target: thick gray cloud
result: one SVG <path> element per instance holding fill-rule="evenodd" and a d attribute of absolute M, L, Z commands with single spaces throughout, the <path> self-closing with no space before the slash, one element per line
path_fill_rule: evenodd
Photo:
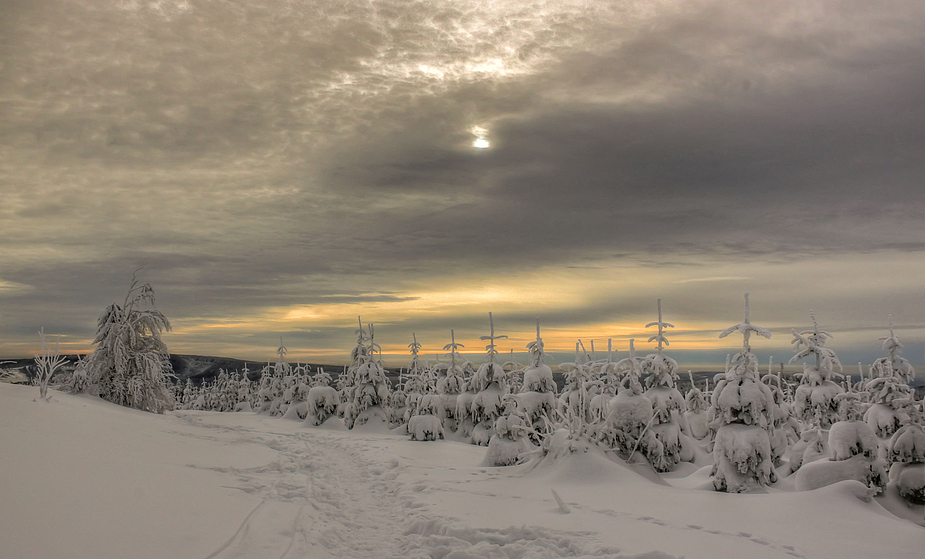
<path fill-rule="evenodd" d="M 833 309 L 831 330 L 851 332 L 882 325 L 893 308 L 902 326 L 919 335 L 925 301 L 909 280 L 925 250 L 923 171 L 925 146 L 925 34 L 922 2 L 818 2 L 784 7 L 723 1 L 682 3 L 403 1 L 347 2 L 267 0 L 245 3 L 129 0 L 104 4 L 87 2 L 4 2 L 0 28 L 0 186 L 1 190 L 0 353 L 23 354 L 39 325 L 85 344 L 104 305 L 121 296 L 132 270 L 141 264 L 179 330 L 170 343 L 189 351 L 260 354 L 284 333 L 305 347 L 349 349 L 351 324 L 320 324 L 369 307 L 388 342 L 402 348 L 408 331 L 432 332 L 439 346 L 450 327 L 477 329 L 494 304 L 513 328 L 529 332 L 533 315 L 572 334 L 611 322 L 646 321 L 655 297 L 671 298 L 691 340 L 734 316 L 744 289 L 768 300 L 768 318 L 782 335 L 813 306 Z M 563 277 L 547 306 L 530 297 Z M 629 337 L 619 328 L 582 335 Z M 499 288 L 518 286 L 503 305 Z M 476 137 L 489 142 L 488 150 L 473 147 Z"/>

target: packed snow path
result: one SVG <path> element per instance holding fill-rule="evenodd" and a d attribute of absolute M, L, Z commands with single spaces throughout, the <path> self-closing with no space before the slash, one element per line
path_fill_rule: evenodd
<path fill-rule="evenodd" d="M 178 418 L 194 426 L 218 429 L 230 444 L 258 444 L 278 453 L 267 465 L 244 469 L 208 468 L 236 476 L 237 483 L 229 486 L 261 499 L 227 540 L 204 559 L 278 558 L 283 559 L 324 558 L 330 557 L 359 559 L 401 557 L 440 558 L 456 551 L 458 557 L 627 557 L 607 548 L 586 549 L 586 536 L 525 527 L 471 529 L 453 524 L 453 520 L 428 513 L 426 504 L 415 498 L 430 491 L 427 483 L 419 480 L 407 486 L 401 474 L 402 460 L 386 448 L 394 435 L 368 433 L 349 438 L 316 429 L 269 435 L 241 425 L 230 426 L 236 416 L 178 411 Z M 490 478 L 496 473 L 477 467 L 470 474 Z M 283 427 L 287 427 L 285 420 L 267 418 Z"/>

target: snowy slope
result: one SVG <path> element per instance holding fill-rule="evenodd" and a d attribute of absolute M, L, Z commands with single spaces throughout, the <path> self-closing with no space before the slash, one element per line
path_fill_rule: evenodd
<path fill-rule="evenodd" d="M 247 413 L 179 412 L 159 416 L 119 407 L 90 397 L 54 393 L 53 402 L 35 402 L 37 388 L 0 384 L 0 512 L 0 558 L 326 558 L 409 557 L 413 558 L 664 557 L 836 558 L 855 557 L 921 558 L 925 544 L 925 529 L 891 515 L 875 500 L 862 501 L 863 486 L 847 481 L 809 493 L 788 491 L 785 481 L 763 494 L 733 495 L 708 490 L 708 471 L 693 467 L 664 479 L 615 462 L 594 450 L 547 463 L 503 468 L 482 467 L 485 449 L 457 442 L 413 442 L 399 433 L 344 430 L 337 422 L 322 428 L 305 428 L 298 422 Z M 551 490 L 564 501 L 560 507 Z"/>

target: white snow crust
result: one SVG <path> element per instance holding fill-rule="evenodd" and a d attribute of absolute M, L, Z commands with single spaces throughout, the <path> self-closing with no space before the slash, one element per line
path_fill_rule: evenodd
<path fill-rule="evenodd" d="M 902 504 L 898 495 L 887 501 L 872 497 L 862 482 L 842 481 L 808 492 L 795 492 L 791 475 L 759 492 L 742 495 L 714 492 L 707 462 L 683 463 L 670 475 L 656 476 L 641 456 L 629 464 L 595 446 L 573 445 L 572 450 L 511 467 L 485 467 L 486 448 L 452 440 L 416 443 L 401 429 L 344 428 L 343 421 L 333 416 L 318 427 L 263 414 L 177 411 L 156 415 L 114 405 L 93 397 L 52 392 L 51 402 L 37 401 L 36 387 L 0 384 L 0 557 L 92 559 L 126 557 L 135 559 L 326 558 L 372 558 L 451 559 L 589 557 L 649 559 L 739 557 L 754 559 L 878 557 L 920 559 L 925 548 L 925 528 L 893 515 L 883 507 L 903 506 L 921 519 L 925 509 Z"/>

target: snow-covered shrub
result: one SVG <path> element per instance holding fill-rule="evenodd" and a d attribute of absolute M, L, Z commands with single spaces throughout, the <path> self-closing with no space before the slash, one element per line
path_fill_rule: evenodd
<path fill-rule="evenodd" d="M 503 414 L 495 421 L 493 434 L 489 442 L 485 461 L 488 466 L 507 466 L 517 464 L 522 456 L 536 448 L 527 435 L 532 429 L 526 416 L 519 409 L 519 401 L 510 395 L 504 397 L 505 408 Z"/>
<path fill-rule="evenodd" d="M 896 431 L 891 437 L 888 447 L 888 458 L 892 463 L 889 474 L 890 483 L 895 485 L 900 495 L 911 502 L 918 504 L 925 504 L 925 428 L 918 424 L 908 424 Z"/>
<path fill-rule="evenodd" d="M 803 465 L 796 474 L 795 487 L 797 491 L 807 491 L 816 489 L 839 482 L 849 480 L 858 481 L 877 491 L 886 484 L 885 473 L 880 459 L 871 460 L 862 455 L 857 455 L 845 460 L 819 460 Z"/>
<path fill-rule="evenodd" d="M 322 424 L 330 417 L 335 414 L 340 403 L 340 397 L 337 391 L 333 387 L 325 385 L 317 385 L 309 388 L 306 399 L 307 407 L 307 412 L 304 421 L 305 425 L 317 426 Z"/>
<path fill-rule="evenodd" d="M 33 383 L 39 386 L 39 400 L 49 400 L 48 389 L 51 380 L 55 373 L 68 361 L 65 357 L 60 355 L 60 335 L 58 335 L 55 341 L 55 346 L 53 351 L 49 348 L 43 327 L 39 332 L 42 345 L 41 354 L 34 355 L 35 369 L 35 375 L 33 379 Z"/>
<path fill-rule="evenodd" d="M 804 451 L 803 462 L 797 471 L 795 484 L 798 490 L 810 490 L 841 481 L 848 480 L 859 481 L 878 492 L 886 485 L 885 463 L 878 455 L 878 441 L 872 429 L 860 419 L 862 412 L 858 395 L 854 393 L 844 393 L 837 397 L 845 419 L 836 422 L 830 426 L 827 440 L 829 451 L 828 459 L 806 460 L 806 452 Z M 818 434 L 817 441 L 822 437 L 821 429 L 816 428 L 809 431 Z"/>
<path fill-rule="evenodd" d="M 161 332 L 170 330 L 170 324 L 165 316 L 154 308 L 144 309 L 138 308 L 146 303 L 153 307 L 155 303 L 154 292 L 150 284 L 139 285 L 135 275 L 122 305 L 113 303 L 103 312 L 98 321 L 97 333 L 93 341 L 97 347 L 87 359 L 87 368 L 90 384 L 89 390 L 114 403 L 160 414 L 174 408 L 175 404 L 168 387 L 168 378 L 172 373 L 167 347 L 161 339 Z"/>
<path fill-rule="evenodd" d="M 422 415 L 415 415 L 410 418 L 407 425 L 407 430 L 412 440 L 417 441 L 434 441 L 440 439 L 444 439 L 445 435 L 442 422 L 438 417 L 428 414 Z"/>
<path fill-rule="evenodd" d="M 720 335 L 720 339 L 737 330 L 743 334 L 743 349 L 732 358 L 726 374 L 713 391 L 714 418 L 711 427 L 716 433 L 713 450 L 714 464 L 712 472 L 714 488 L 719 491 L 736 492 L 747 491 L 752 484 L 763 486 L 776 481 L 776 475 L 773 469 L 769 431 L 771 427 L 771 411 L 773 404 L 773 396 L 768 386 L 759 380 L 756 358 L 752 352 L 749 341 L 752 332 L 770 339 L 771 334 L 768 330 L 750 324 L 749 300 L 746 292 L 744 322 L 724 330 Z"/>

